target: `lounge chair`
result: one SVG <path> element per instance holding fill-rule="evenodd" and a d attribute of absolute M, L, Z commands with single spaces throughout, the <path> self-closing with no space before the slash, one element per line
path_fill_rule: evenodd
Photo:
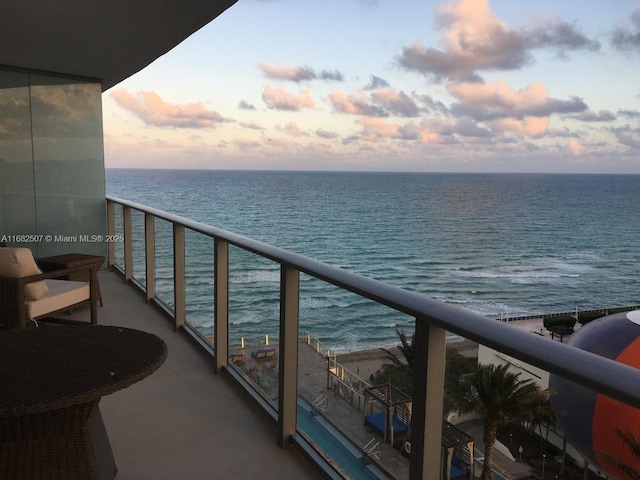
<path fill-rule="evenodd" d="M 251 352 L 251 356 L 257 360 L 265 359 L 267 358 L 274 357 L 276 353 L 276 352 L 275 348 L 269 348 L 265 349 L 261 349 L 255 350 Z"/>
<path fill-rule="evenodd" d="M 76 321 L 65 319 L 52 319 L 51 316 L 58 313 L 66 312 L 86 304 L 90 304 L 90 324 L 97 324 L 97 270 L 95 264 L 43 273 L 38 268 L 30 250 L 26 248 L 0 248 L 0 329 L 23 328 L 30 322 L 36 323 L 40 320 L 55 321 L 61 323 L 81 323 Z M 57 278 L 86 270 L 89 274 L 90 282 L 82 282 L 56 279 Z"/>

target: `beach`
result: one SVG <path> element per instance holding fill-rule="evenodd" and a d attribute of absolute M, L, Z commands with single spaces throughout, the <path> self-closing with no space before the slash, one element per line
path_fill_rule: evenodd
<path fill-rule="evenodd" d="M 383 348 L 372 349 L 352 352 L 337 355 L 337 362 L 345 368 L 356 374 L 361 378 L 367 380 L 371 374 L 375 374 L 381 369 L 383 364 L 389 363 L 388 354 Z M 448 346 L 456 349 L 463 355 L 469 357 L 477 357 L 478 353 L 478 343 L 465 339 L 457 338 L 449 341 Z M 388 350 L 403 360 L 399 348 L 395 347 Z"/>

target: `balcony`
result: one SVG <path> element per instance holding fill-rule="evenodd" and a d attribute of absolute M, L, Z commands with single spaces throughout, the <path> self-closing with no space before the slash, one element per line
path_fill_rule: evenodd
<path fill-rule="evenodd" d="M 107 197 L 109 235 L 124 240 L 121 244 L 110 243 L 109 264 L 142 293 L 124 287 L 115 273 L 101 273 L 107 305 L 100 311 L 102 323 L 113 323 L 158 333 L 169 343 L 170 358 L 160 371 L 142 383 L 104 399 L 102 406 L 123 478 L 131 471 L 131 478 L 156 467 L 162 475 L 174 465 L 183 477 L 186 468 L 194 467 L 194 479 L 211 470 L 240 478 L 253 476 L 248 469 L 273 477 L 314 478 L 318 473 L 309 467 L 308 461 L 320 467 L 325 477 L 342 478 L 342 466 L 316 450 L 313 440 L 300 432 L 298 401 L 307 371 L 306 348 L 300 346 L 299 311 L 301 274 L 359 295 L 393 310 L 415 318 L 415 370 L 411 430 L 411 459 L 405 470 L 386 471 L 394 478 L 424 479 L 441 477 L 441 443 L 428 440 L 442 437 L 442 420 L 446 335 L 451 332 L 640 408 L 640 397 L 633 385 L 640 384 L 640 371 L 477 315 L 238 235 L 128 201 Z M 277 294 L 279 306 L 279 323 L 274 346 L 273 384 L 265 386 L 264 377 L 238 367 L 233 360 L 237 347 L 231 347 L 229 313 L 233 297 L 229 285 L 230 247 L 277 266 L 280 278 Z M 187 314 L 187 277 L 193 267 L 187 245 L 199 244 L 194 239 L 207 240 L 196 262 L 212 274 L 211 324 L 204 328 L 191 322 Z M 157 446 L 138 436 L 150 433 Z M 169 286 L 162 284 L 162 278 L 171 280 Z M 208 265 L 204 253 L 213 257 Z"/>
<path fill-rule="evenodd" d="M 99 276 L 105 302 L 104 307 L 99 307 L 99 324 L 124 326 L 150 332 L 162 338 L 168 345 L 169 355 L 163 366 L 151 376 L 130 387 L 103 398 L 100 407 L 109 435 L 118 469 L 117 480 L 149 478 L 157 480 L 183 478 L 187 479 L 212 478 L 254 478 L 275 479 L 288 478 L 313 479 L 324 478 L 309 463 L 297 449 L 279 447 L 276 441 L 276 429 L 274 423 L 258 409 L 248 396 L 244 395 L 224 373 L 215 376 L 213 359 L 194 346 L 190 338 L 176 331 L 172 324 L 133 289 L 124 284 L 121 276 L 111 272 L 101 272 Z"/>

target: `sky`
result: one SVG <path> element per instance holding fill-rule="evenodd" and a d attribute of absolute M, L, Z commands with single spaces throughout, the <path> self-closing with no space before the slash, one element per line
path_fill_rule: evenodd
<path fill-rule="evenodd" d="M 636 0 L 536 0 L 466 0 L 438 2 L 422 0 L 239 0 L 234 6 L 146 68 L 103 93 L 105 167 L 203 169 L 460 172 L 627 173 L 640 173 L 640 6 Z"/>

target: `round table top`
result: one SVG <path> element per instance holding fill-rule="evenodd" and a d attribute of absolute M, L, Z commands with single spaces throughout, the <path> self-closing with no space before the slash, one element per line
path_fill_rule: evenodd
<path fill-rule="evenodd" d="M 167 345 L 157 336 L 137 330 L 120 327 L 88 325 L 69 325 L 65 326 L 44 326 L 4 332 L 0 333 L 0 417 L 10 417 L 50 411 L 87 402 L 126 387 L 146 377 L 161 366 L 167 355 Z"/>

